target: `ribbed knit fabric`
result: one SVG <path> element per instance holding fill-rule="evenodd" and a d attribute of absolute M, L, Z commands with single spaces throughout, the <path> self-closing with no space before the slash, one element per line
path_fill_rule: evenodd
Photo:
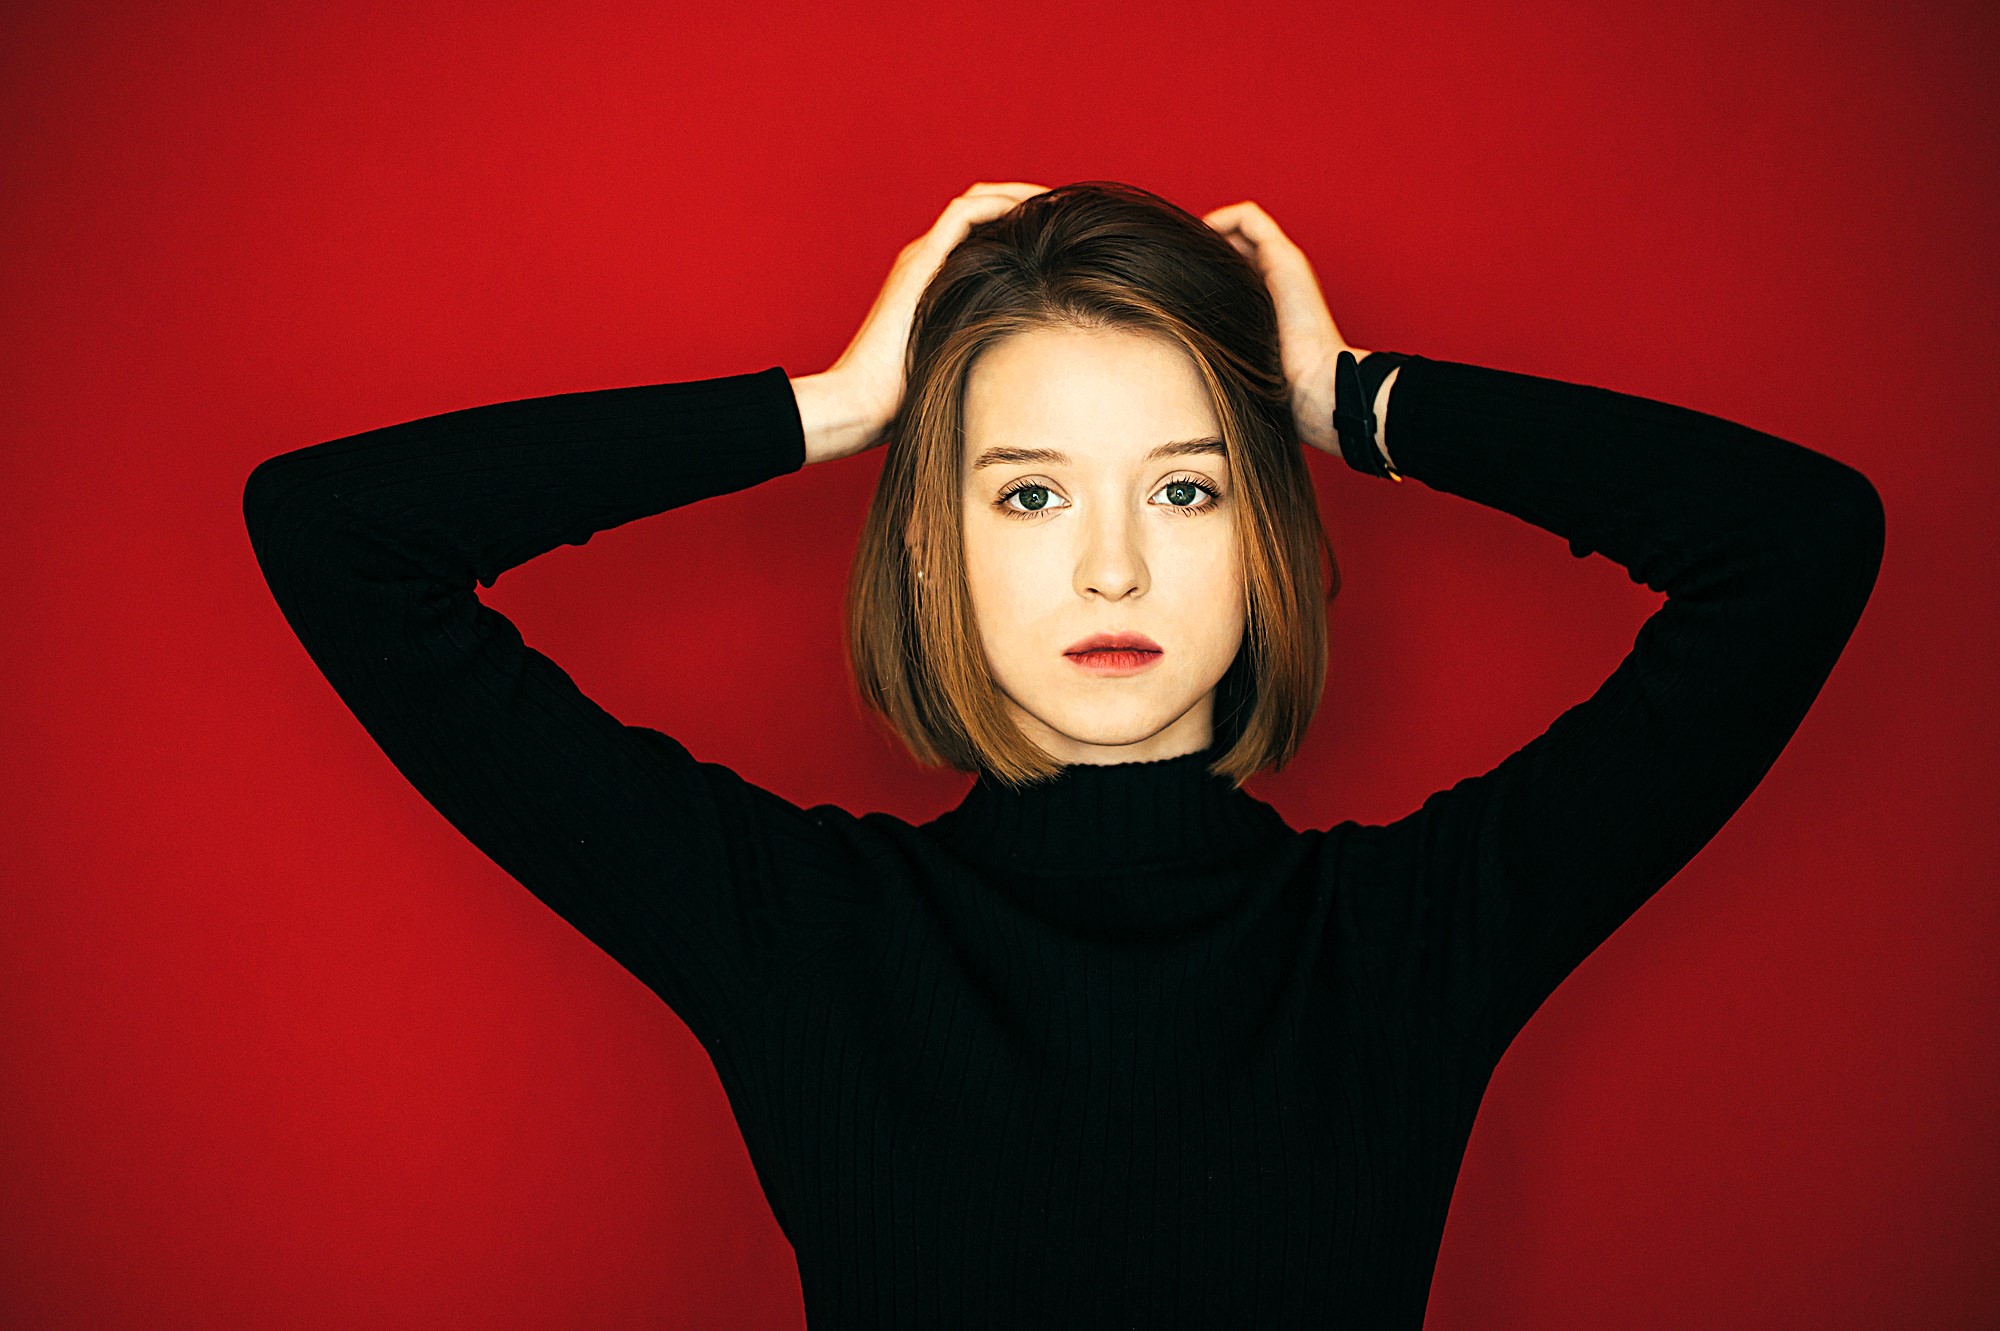
<path fill-rule="evenodd" d="M 1863 475 L 1821 453 L 1700 412 L 1580 384 L 1413 356 L 1393 388 L 1385 442 L 1405 476 L 1532 522 L 1668 595 L 1604 685 L 1491 771 L 1459 781 L 1395 822 L 1292 830 L 1270 806 L 1204 771 L 1210 754 L 1066 770 L 1054 782 L 1012 792 L 982 777 L 958 808 L 928 823 L 788 802 L 654 729 L 612 718 L 475 593 L 509 567 L 616 525 L 778 477 L 803 466 L 803 426 L 784 370 L 551 396 L 458 410 L 285 453 L 256 467 L 243 494 L 248 531 L 276 601 L 317 667 L 401 772 L 464 836 L 670 1004 L 710 1053 L 774 1212 L 794 1247 L 811 1327 L 1420 1327 L 1454 1181 L 1483 1090 L 1504 1048 L 1558 983 L 1706 844 L 1764 776 L 1816 697 L 1871 593 L 1885 540 L 1880 498 Z"/>

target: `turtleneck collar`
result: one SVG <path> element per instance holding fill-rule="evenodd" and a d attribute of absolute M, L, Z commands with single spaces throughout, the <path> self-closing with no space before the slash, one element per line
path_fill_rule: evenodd
<path fill-rule="evenodd" d="M 1206 769 L 1219 754 L 1208 748 L 1172 758 L 1111 764 L 1068 764 L 1052 779 L 1013 789 L 982 772 L 959 806 L 937 819 L 936 830 L 955 846 L 1009 872 L 1048 874 L 1187 869 L 1213 866 L 1291 832 L 1275 809 Z"/>

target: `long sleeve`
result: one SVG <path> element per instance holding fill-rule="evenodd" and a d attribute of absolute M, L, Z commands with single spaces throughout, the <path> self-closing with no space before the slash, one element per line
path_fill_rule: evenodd
<path fill-rule="evenodd" d="M 1762 779 L 1803 719 L 1856 625 L 1879 571 L 1886 521 L 1877 491 L 1860 472 L 1821 453 L 1712 415 L 1611 390 L 1448 361 L 1411 357 L 1392 390 L 1386 441 L 1401 471 L 1435 489 L 1499 509 L 1564 538 L 1577 559 L 1600 552 L 1667 599 L 1642 625 L 1631 650 L 1596 691 L 1491 770 L 1456 782 L 1393 824 L 1353 826 L 1341 852 L 1356 881 L 1386 886 L 1343 896 L 1334 918 L 1418 1004 L 1495 1061 L 1559 983 L 1712 839 Z"/>
<path fill-rule="evenodd" d="M 525 645 L 515 625 L 476 596 L 508 568 L 623 523 L 797 470 L 804 464 L 803 424 L 785 371 L 777 367 L 749 375 L 572 393 L 472 407 L 303 448 L 259 463 L 246 482 L 242 505 L 252 546 L 277 604 L 314 663 L 405 778 L 480 850 L 657 993 L 709 1044 L 792 965 L 841 934 L 857 903 L 837 807 L 799 808 L 648 727 L 624 724 L 586 697 L 557 663 Z"/>

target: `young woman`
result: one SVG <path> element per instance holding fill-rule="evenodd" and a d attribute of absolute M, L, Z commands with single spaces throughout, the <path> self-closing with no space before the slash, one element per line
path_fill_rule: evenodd
<path fill-rule="evenodd" d="M 662 997 L 709 1051 L 798 1266 L 811 1326 L 1419 1327 L 1458 1165 L 1486 1082 L 1509 1042 L 1559 982 L 1711 839 L 1767 772 L 1821 688 L 1871 592 L 1885 539 L 1880 498 L 1862 474 L 1814 450 L 1696 411 L 1589 386 L 1345 344 L 1304 255 L 1254 203 L 1196 217 L 1129 185 L 975 185 L 900 255 L 858 335 L 831 370 L 794 379 L 779 369 L 466 408 L 293 451 L 260 464 L 243 495 L 248 531 L 275 598 L 316 665 L 414 787 L 479 848 Z M 977 774 L 962 804 L 931 822 L 796 805 L 595 704 L 474 590 L 559 543 L 887 444 L 849 587 L 849 652 L 863 696 L 920 759 Z M 1378 477 L 1406 477 L 1518 516 L 1668 596 L 1601 688 L 1492 770 L 1437 792 L 1394 823 L 1294 830 L 1240 782 L 1293 756 L 1319 701 L 1326 665 L 1324 541 L 1300 441 Z"/>

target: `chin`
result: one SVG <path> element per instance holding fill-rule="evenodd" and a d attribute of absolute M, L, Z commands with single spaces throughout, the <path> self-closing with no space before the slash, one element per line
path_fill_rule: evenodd
<path fill-rule="evenodd" d="M 1106 747 L 1114 747 L 1138 744 L 1154 737 L 1173 723 L 1186 709 L 1147 707 L 1109 709 L 1099 706 L 1079 706 L 1034 714 L 1051 730 L 1074 743 Z"/>

